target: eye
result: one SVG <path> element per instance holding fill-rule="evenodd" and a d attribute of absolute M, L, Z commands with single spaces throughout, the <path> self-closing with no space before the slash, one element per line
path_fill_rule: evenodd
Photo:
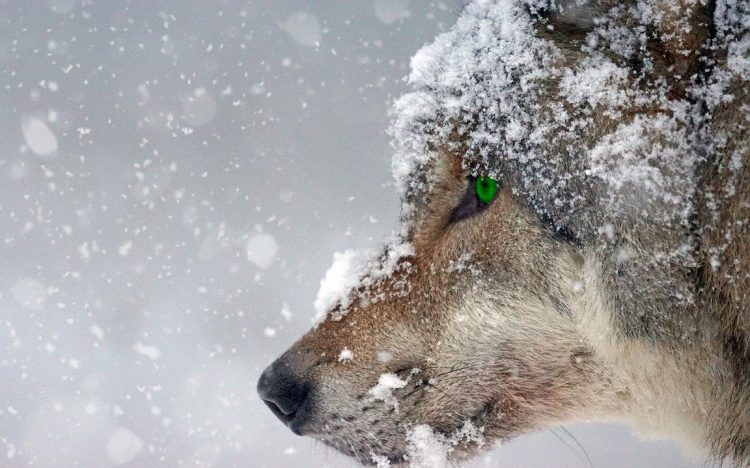
<path fill-rule="evenodd" d="M 455 223 L 472 216 L 486 209 L 496 196 L 499 186 L 497 181 L 489 177 L 470 177 L 466 193 L 454 210 L 450 217 L 449 224 Z"/>
<path fill-rule="evenodd" d="M 483 203 L 488 204 L 493 200 L 497 191 L 497 182 L 493 179 L 489 177 L 481 177 L 476 179 L 475 186 L 475 190 L 478 197 Z"/>

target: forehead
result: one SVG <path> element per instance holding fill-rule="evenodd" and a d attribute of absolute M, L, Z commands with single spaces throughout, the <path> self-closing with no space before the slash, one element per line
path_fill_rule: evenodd
<path fill-rule="evenodd" d="M 557 56 L 556 49 L 550 42 L 537 37 L 528 5 L 519 0 L 500 0 L 469 5 L 453 29 L 419 51 L 412 60 L 412 71 L 409 78 L 413 91 L 397 100 L 394 105 L 394 119 L 390 131 L 396 151 L 392 165 L 395 182 L 404 202 L 405 219 L 434 186 L 435 178 L 440 176 L 440 164 L 447 159 L 459 157 L 463 168 L 475 173 L 480 169 L 488 175 L 499 176 L 503 165 L 523 164 L 535 156 L 528 143 L 533 138 L 539 116 L 534 114 L 538 91 L 553 74 L 550 62 Z"/>

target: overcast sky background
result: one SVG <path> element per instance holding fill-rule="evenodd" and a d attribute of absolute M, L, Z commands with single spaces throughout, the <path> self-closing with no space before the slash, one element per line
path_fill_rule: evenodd
<path fill-rule="evenodd" d="M 406 90 L 409 57 L 422 45 L 453 23 L 460 10 L 459 1 L 372 0 L 362 1 L 208 1 L 0 0 L 0 467 L 212 466 L 217 467 L 352 467 L 357 465 L 310 439 L 294 436 L 266 409 L 254 391 L 260 371 L 310 327 L 317 288 L 336 250 L 377 245 L 395 226 L 399 206 L 391 180 L 387 128 L 391 100 Z M 584 447 L 594 467 L 693 467 L 674 445 L 639 441 L 622 425 L 567 427 Z M 587 468 L 582 450 L 561 429 L 520 439 L 478 459 L 472 467 Z"/>

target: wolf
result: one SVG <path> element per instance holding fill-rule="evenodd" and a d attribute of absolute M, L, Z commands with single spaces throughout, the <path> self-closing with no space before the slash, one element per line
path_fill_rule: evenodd
<path fill-rule="evenodd" d="M 365 464 L 430 466 L 430 446 L 449 462 L 464 460 L 500 440 L 577 421 L 620 421 L 647 436 L 671 439 L 714 462 L 750 468 L 750 3 L 745 0 L 478 0 L 466 5 L 455 26 L 412 58 L 411 91 L 395 102 L 391 133 L 395 150 L 393 173 L 402 201 L 400 225 L 381 250 L 339 254 L 323 281 L 316 305 L 319 323 L 262 373 L 257 391 L 274 414 L 296 434 L 311 436 Z"/>

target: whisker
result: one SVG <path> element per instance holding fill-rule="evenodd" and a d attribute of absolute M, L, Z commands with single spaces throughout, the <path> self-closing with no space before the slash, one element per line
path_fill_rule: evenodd
<path fill-rule="evenodd" d="M 584 461 L 583 457 L 581 457 L 579 453 L 568 443 L 559 435 L 556 433 L 554 428 L 550 428 L 550 432 L 563 444 L 575 454 L 578 459 L 582 462 Z"/>
<path fill-rule="evenodd" d="M 430 387 L 436 390 L 442 394 L 447 398 L 453 402 L 459 405 L 460 405 L 460 402 L 448 394 L 444 391 L 433 384 L 429 382 L 426 382 L 425 385 L 426 386 Z"/>
<path fill-rule="evenodd" d="M 559 435 L 556 433 L 554 428 L 551 428 L 550 431 L 555 437 L 574 453 L 579 460 L 588 464 L 589 468 L 593 468 L 593 465 L 587 452 L 573 435 L 567 430 L 561 426 L 557 428 L 562 430 L 566 435 L 572 439 L 585 456 L 585 461 L 584 459 L 577 450 L 576 450 Z"/>
<path fill-rule="evenodd" d="M 405 399 L 421 390 L 424 390 L 424 388 L 421 384 L 420 386 L 414 387 L 416 388 L 402 397 L 404 399 Z"/>
<path fill-rule="evenodd" d="M 420 381 L 413 390 L 409 392 L 402 397 L 404 399 L 424 389 L 429 386 L 441 392 L 450 398 L 445 392 L 439 389 L 428 381 L 439 378 L 443 378 L 445 381 L 445 377 L 451 374 L 469 369 L 482 367 L 479 365 L 467 365 L 460 367 L 436 366 L 426 366 L 420 370 L 442 369 L 449 368 L 449 370 L 440 373 L 436 375 Z M 460 376 L 455 375 L 450 378 L 456 378 Z"/>
<path fill-rule="evenodd" d="M 467 365 L 467 366 L 456 368 L 453 369 L 434 376 L 433 378 L 436 378 L 450 374 L 454 372 L 460 371 L 468 369 L 480 367 L 479 365 Z"/>
<path fill-rule="evenodd" d="M 561 426 L 560 428 L 564 432 L 571 438 L 584 454 L 590 468 L 593 468 L 593 465 L 587 452 L 580 442 L 578 441 L 576 437 L 571 434 L 568 430 Z"/>

